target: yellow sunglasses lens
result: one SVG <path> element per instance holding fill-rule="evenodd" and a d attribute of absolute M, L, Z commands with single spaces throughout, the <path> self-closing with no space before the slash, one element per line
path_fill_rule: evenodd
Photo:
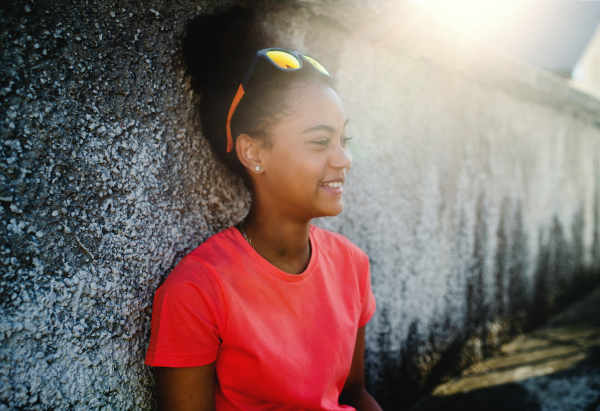
<path fill-rule="evenodd" d="M 271 50 L 266 53 L 269 58 L 276 64 L 280 67 L 284 69 L 297 69 L 301 67 L 301 63 L 297 57 L 291 54 L 284 51 L 276 50 Z"/>
<path fill-rule="evenodd" d="M 316 60 L 313 58 L 305 54 L 301 56 L 320 72 L 326 75 L 331 76 L 331 75 L 327 69 Z"/>

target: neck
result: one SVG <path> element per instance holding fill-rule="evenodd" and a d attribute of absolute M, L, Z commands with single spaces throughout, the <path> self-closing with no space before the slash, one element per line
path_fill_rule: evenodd
<path fill-rule="evenodd" d="M 259 254 L 282 271 L 294 274 L 302 273 L 308 264 L 310 257 L 309 237 L 311 220 L 295 219 L 280 210 L 270 209 L 262 205 L 258 201 L 253 201 L 250 211 L 244 220 L 243 228 L 248 238 L 252 240 L 252 245 Z"/>

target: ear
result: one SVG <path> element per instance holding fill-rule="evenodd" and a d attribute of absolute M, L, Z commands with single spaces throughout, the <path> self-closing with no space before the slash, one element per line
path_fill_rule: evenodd
<path fill-rule="evenodd" d="M 239 160 L 250 172 L 255 173 L 262 172 L 263 164 L 260 157 L 261 149 L 260 141 L 249 136 L 248 134 L 242 133 L 236 138 L 236 152 Z M 260 167 L 259 171 L 256 170 L 256 166 Z"/>

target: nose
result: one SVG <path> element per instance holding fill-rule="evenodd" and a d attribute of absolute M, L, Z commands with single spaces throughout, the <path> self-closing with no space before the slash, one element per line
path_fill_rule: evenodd
<path fill-rule="evenodd" d="M 352 161 L 352 157 L 350 152 L 348 148 L 344 148 L 341 144 L 337 144 L 335 149 L 330 158 L 330 167 L 335 169 L 339 169 L 341 170 L 350 168 Z"/>

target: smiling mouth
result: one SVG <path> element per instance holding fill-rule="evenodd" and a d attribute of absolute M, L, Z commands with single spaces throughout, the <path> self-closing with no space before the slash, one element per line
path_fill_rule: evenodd
<path fill-rule="evenodd" d="M 340 188 L 344 185 L 343 184 L 342 182 L 330 182 L 328 183 L 319 183 L 319 186 L 323 187 L 332 188 Z"/>
<path fill-rule="evenodd" d="M 328 183 L 322 184 L 324 183 L 320 183 L 319 186 L 320 187 L 324 190 L 331 194 L 341 194 L 344 190 L 344 186 L 342 182 L 338 181 L 330 183 Z"/>

